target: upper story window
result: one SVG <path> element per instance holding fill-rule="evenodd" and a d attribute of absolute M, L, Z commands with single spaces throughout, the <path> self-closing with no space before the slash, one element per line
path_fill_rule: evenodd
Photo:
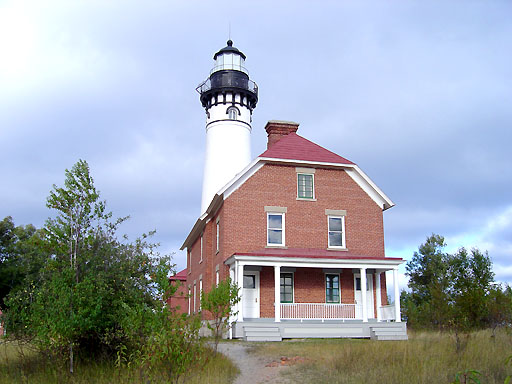
<path fill-rule="evenodd" d="M 328 216 L 328 246 L 336 248 L 344 248 L 344 216 L 338 216 L 340 217 L 332 216 Z"/>
<path fill-rule="evenodd" d="M 217 219 L 216 224 L 216 252 L 219 252 L 220 240 L 220 223 L 219 219 Z"/>
<path fill-rule="evenodd" d="M 326 302 L 329 303 L 339 303 L 340 301 L 340 291 L 339 278 L 339 274 L 326 274 Z"/>
<path fill-rule="evenodd" d="M 203 260 L 203 234 L 201 234 L 200 241 L 200 258 L 199 262 L 200 264 Z"/>
<path fill-rule="evenodd" d="M 238 118 L 239 112 L 237 108 L 233 106 L 232 106 L 227 109 L 228 118 L 231 120 L 237 120 Z"/>
<path fill-rule="evenodd" d="M 284 213 L 267 213 L 267 245 L 277 245 L 281 246 L 285 244 L 284 239 L 284 220 L 285 218 Z"/>
<path fill-rule="evenodd" d="M 297 177 L 297 198 L 300 199 L 315 200 L 314 185 L 314 179 L 315 169 L 311 168 L 302 168 L 296 167 Z"/>
<path fill-rule="evenodd" d="M 265 210 L 267 214 L 267 246 L 285 246 L 285 214 L 288 208 L 284 207 L 278 207 L 266 206 Z"/>

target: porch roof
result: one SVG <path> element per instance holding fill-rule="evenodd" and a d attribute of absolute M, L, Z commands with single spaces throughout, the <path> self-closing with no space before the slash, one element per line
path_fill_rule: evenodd
<path fill-rule="evenodd" d="M 354 254 L 349 251 L 338 251 L 318 249 L 300 248 L 285 248 L 287 249 L 266 248 L 249 252 L 237 252 L 225 261 L 225 264 L 229 265 L 237 261 L 255 265 L 291 265 L 307 267 L 319 267 L 334 266 L 347 268 L 351 268 L 365 266 L 369 268 L 376 268 L 391 269 L 405 262 L 402 258 L 366 256 Z"/>

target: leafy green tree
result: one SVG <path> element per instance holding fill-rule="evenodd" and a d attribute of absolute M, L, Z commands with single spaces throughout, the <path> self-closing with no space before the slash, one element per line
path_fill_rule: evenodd
<path fill-rule="evenodd" d="M 491 284 L 494 280 L 494 274 L 492 271 L 492 263 L 487 253 L 483 253 L 477 249 L 473 249 L 469 252 L 464 248 L 460 248 L 457 253 L 450 257 L 449 269 L 450 281 L 451 282 L 449 292 L 452 301 L 454 313 L 454 321 L 459 328 L 464 329 L 481 328 L 488 316 L 488 305 L 489 293 L 491 289 Z"/>
<path fill-rule="evenodd" d="M 40 246 L 41 240 L 41 231 L 36 229 L 33 225 L 19 226 L 15 226 L 13 218 L 7 215 L 0 223 L 0 308 L 5 308 L 5 299 L 10 292 L 19 288 L 28 280 L 34 280 L 44 261 L 45 255 Z"/>
<path fill-rule="evenodd" d="M 201 306 L 202 310 L 210 312 L 213 318 L 212 322 L 207 321 L 207 326 L 213 332 L 215 343 L 215 354 L 217 351 L 218 344 L 223 335 L 229 330 L 229 319 L 236 314 L 233 310 L 235 304 L 237 304 L 240 300 L 239 291 L 239 287 L 231 281 L 229 277 L 225 280 L 220 281 L 218 285 L 213 287 L 210 291 L 202 294 L 201 301 Z"/>
<path fill-rule="evenodd" d="M 54 355 L 68 356 L 70 373 L 74 370 L 75 353 L 79 352 L 84 356 L 110 355 L 121 348 L 129 338 L 121 324 L 127 313 L 125 308 L 150 308 L 149 312 L 162 306 L 155 294 L 155 283 L 152 279 L 161 263 L 154 244 L 149 243 L 147 234 L 132 243 L 118 240 L 116 235 L 119 225 L 128 218 L 112 219 L 112 214 L 106 210 L 106 203 L 100 200 L 99 193 L 96 189 L 87 162 L 80 160 L 70 170 L 66 169 L 64 187 L 54 186 L 47 201 L 47 206 L 55 211 L 55 216 L 48 219 L 43 230 L 40 248 L 45 250 L 48 256 L 34 281 L 11 293 L 7 303 L 7 323 L 14 337 L 31 338 L 32 342 L 46 352 Z"/>
<path fill-rule="evenodd" d="M 417 312 L 415 319 L 419 324 L 428 324 L 435 327 L 442 327 L 446 322 L 447 317 L 449 317 L 449 300 L 447 295 L 449 283 L 448 266 L 447 261 L 448 255 L 443 251 L 446 246 L 444 237 L 434 234 L 427 238 L 426 242 L 419 247 L 418 252 L 415 252 L 412 259 L 406 264 L 406 275 L 410 277 L 408 286 L 411 290 L 409 307 L 411 311 L 413 306 Z"/>
<path fill-rule="evenodd" d="M 495 335 L 496 327 L 511 325 L 512 323 L 512 290 L 508 285 L 504 286 L 496 284 L 490 288 L 487 304 L 487 323 L 491 328 L 493 332 L 493 338 Z"/>

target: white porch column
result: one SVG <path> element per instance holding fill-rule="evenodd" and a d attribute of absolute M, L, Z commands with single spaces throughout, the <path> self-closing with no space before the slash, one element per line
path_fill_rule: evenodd
<path fill-rule="evenodd" d="M 397 322 L 401 322 L 400 303 L 400 296 L 398 282 L 398 268 L 394 268 L 396 269 L 393 269 L 393 282 L 394 286 L 395 306 L 395 321 Z"/>
<path fill-rule="evenodd" d="M 376 288 L 376 301 L 377 317 L 377 321 L 380 322 L 381 320 L 381 308 L 380 308 L 382 304 L 381 301 L 381 274 L 378 270 L 375 274 Z"/>
<path fill-rule="evenodd" d="M 362 321 L 364 322 L 368 322 L 368 311 L 367 304 L 366 273 L 366 268 L 360 268 L 361 285 L 362 309 L 362 317 L 363 317 Z"/>
<path fill-rule="evenodd" d="M 230 316 L 229 321 L 229 333 L 228 335 L 229 339 L 233 339 L 233 323 L 235 320 L 236 319 L 232 316 Z M 235 269 L 230 267 L 229 272 L 229 276 L 233 284 L 235 281 Z M 232 308 L 233 313 L 237 308 L 237 304 L 235 304 L 235 308 Z"/>
<path fill-rule="evenodd" d="M 274 266 L 275 282 L 275 322 L 280 322 L 280 315 L 281 317 L 280 310 L 280 266 Z"/>
<path fill-rule="evenodd" d="M 237 264 L 237 283 L 239 290 L 240 300 L 238 306 L 238 310 L 237 321 L 239 322 L 243 322 L 243 281 L 244 265 L 239 262 Z"/>

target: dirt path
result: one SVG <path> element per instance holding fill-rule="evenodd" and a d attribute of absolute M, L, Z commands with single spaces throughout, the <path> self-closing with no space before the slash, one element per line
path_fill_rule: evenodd
<path fill-rule="evenodd" d="M 281 376 L 280 372 L 289 369 L 289 367 L 279 366 L 265 366 L 273 362 L 272 358 L 268 357 L 263 357 L 247 352 L 255 344 L 246 342 L 220 342 L 218 348 L 218 350 L 232 360 L 240 370 L 240 375 L 235 379 L 235 384 L 257 384 L 266 383 L 264 384 L 277 383 L 283 384 L 291 382 Z"/>

